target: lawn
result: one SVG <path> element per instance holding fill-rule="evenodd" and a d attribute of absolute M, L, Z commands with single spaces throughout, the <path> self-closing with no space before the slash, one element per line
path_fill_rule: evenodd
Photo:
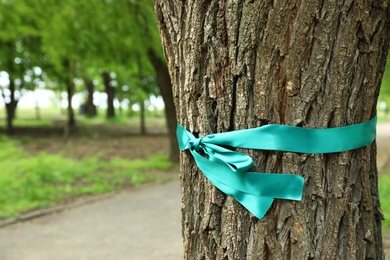
<path fill-rule="evenodd" d="M 37 208 L 71 200 L 82 195 L 102 193 L 122 189 L 152 181 L 162 182 L 176 177 L 169 170 L 175 169 L 175 165 L 171 164 L 165 155 L 152 155 L 144 159 L 126 159 L 116 156 L 108 160 L 101 160 L 101 156 L 87 156 L 79 160 L 60 153 L 56 154 L 49 154 L 42 152 L 35 156 L 26 152 L 18 141 L 2 137 L 0 143 L 0 182 L 2 193 L 0 197 L 0 218 L 16 217 L 21 213 Z"/>
<path fill-rule="evenodd" d="M 387 174 L 384 174 L 380 176 L 379 181 L 379 193 L 380 195 L 382 212 L 383 212 L 385 216 L 385 220 L 383 222 L 383 226 L 385 230 L 390 231 L 390 180 L 390 171 L 388 171 Z"/>
<path fill-rule="evenodd" d="M 122 190 L 148 182 L 161 182 L 177 178 L 178 174 L 177 166 L 169 162 L 167 158 L 168 150 L 168 138 L 164 135 L 165 127 L 164 117 L 147 118 L 147 128 L 152 134 L 144 136 L 137 134 L 139 130 L 139 121 L 137 117 L 119 117 L 114 120 L 106 121 L 103 115 L 93 119 L 78 117 L 77 122 L 78 126 L 71 134 L 70 138 L 65 141 L 62 137 L 64 120 L 60 116 L 48 113 L 43 115 L 41 120 L 33 120 L 34 114 L 26 113 L 21 110 L 15 123 L 16 131 L 10 138 L 0 134 L 0 188 L 2 192 L 0 199 L 0 218 L 16 218 L 21 214 L 35 209 L 72 201 L 81 196 Z M 5 125 L 1 119 L 0 127 Z"/>

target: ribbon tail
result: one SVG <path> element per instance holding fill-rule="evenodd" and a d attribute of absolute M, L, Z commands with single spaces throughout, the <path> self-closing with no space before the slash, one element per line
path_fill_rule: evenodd
<path fill-rule="evenodd" d="M 226 194 L 234 198 L 244 207 L 256 217 L 261 220 L 265 215 L 275 199 L 268 197 L 257 196 L 245 193 L 237 190 L 220 182 L 217 180 L 209 176 L 206 176 L 210 181 L 213 185 Z"/>
<path fill-rule="evenodd" d="M 241 173 L 233 177 L 241 179 L 241 183 L 244 188 L 248 193 L 257 194 L 263 196 L 269 196 L 275 198 L 281 199 L 296 200 L 302 200 L 302 192 L 304 184 L 304 179 L 302 176 L 290 174 L 275 174 L 269 173 L 249 172 Z M 258 191 L 258 187 L 261 187 L 261 191 Z"/>
<path fill-rule="evenodd" d="M 253 214 L 260 219 L 263 217 L 273 202 L 274 198 L 280 198 L 294 200 L 300 200 L 302 196 L 303 180 L 301 176 L 282 174 L 247 173 L 237 172 L 233 172 L 227 165 L 216 162 L 210 161 L 200 155 L 195 151 L 191 150 L 191 152 L 200 169 L 207 178 L 219 189 L 223 192 L 233 197 Z"/>
<path fill-rule="evenodd" d="M 226 185 L 242 192 L 258 196 L 270 197 L 274 198 L 294 200 L 301 200 L 304 181 L 303 177 L 297 175 L 287 174 L 277 174 L 253 172 L 234 172 L 225 164 L 211 161 L 203 157 L 195 151 L 191 150 L 191 152 L 196 161 L 199 168 L 207 177 L 211 177 Z"/>

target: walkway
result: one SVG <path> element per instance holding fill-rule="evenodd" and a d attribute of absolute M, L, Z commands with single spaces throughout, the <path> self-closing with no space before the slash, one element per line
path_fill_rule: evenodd
<path fill-rule="evenodd" d="M 7 226 L 0 229 L 0 260 L 66 260 L 89 259 L 93 260 L 106 259 L 114 260 L 129 259 L 139 260 L 160 259 L 183 259 L 180 218 L 180 190 L 178 181 L 174 181 L 164 184 L 151 184 L 129 191 L 121 193 L 111 198 L 36 219 Z"/>

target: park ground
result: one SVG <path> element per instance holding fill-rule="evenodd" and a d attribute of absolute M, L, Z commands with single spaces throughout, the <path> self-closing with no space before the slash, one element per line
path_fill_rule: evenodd
<path fill-rule="evenodd" d="M 386 179 L 388 180 L 390 175 L 390 123 L 385 123 L 379 125 L 377 129 L 377 159 L 379 171 L 379 182 L 380 182 Z M 386 257 L 390 257 L 390 227 L 386 224 L 384 224 L 383 233 L 383 239 Z M 383 206 L 390 198 L 390 194 L 382 194 L 381 199 Z M 388 214 L 385 216 L 387 219 L 390 217 Z"/>

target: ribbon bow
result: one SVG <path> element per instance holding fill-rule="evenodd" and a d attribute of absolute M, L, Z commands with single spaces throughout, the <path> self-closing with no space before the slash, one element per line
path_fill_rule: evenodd
<path fill-rule="evenodd" d="M 354 149 L 368 145 L 375 139 L 376 129 L 376 117 L 367 122 L 350 126 L 324 129 L 312 129 L 272 124 L 256 128 L 209 135 L 198 138 L 178 124 L 176 132 L 180 149 L 190 151 L 203 174 L 219 189 L 226 194 L 233 197 L 259 219 L 263 218 L 275 198 L 280 199 L 301 200 L 304 180 L 301 176 L 289 174 L 278 174 L 254 172 L 247 172 L 254 165 L 251 156 L 226 148 L 230 147 L 269 150 L 277 150 L 304 153 L 322 153 L 339 152 Z"/>

